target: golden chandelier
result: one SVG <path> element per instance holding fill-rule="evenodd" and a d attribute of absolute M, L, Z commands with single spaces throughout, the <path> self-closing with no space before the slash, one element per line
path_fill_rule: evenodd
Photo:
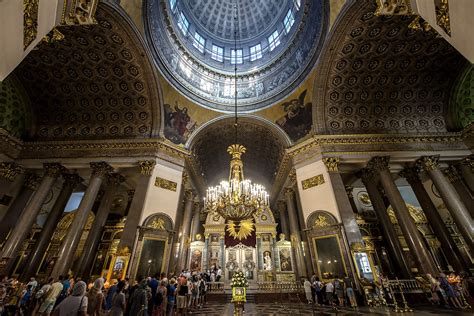
<path fill-rule="evenodd" d="M 243 174 L 243 164 L 241 159 L 241 155 L 246 152 L 246 148 L 241 145 L 235 144 L 228 147 L 227 152 L 231 155 L 229 181 L 221 181 L 219 185 L 207 189 L 204 201 L 204 212 L 218 214 L 228 221 L 238 222 L 252 218 L 263 210 L 269 206 L 269 196 L 264 186 L 258 184 L 254 184 L 249 180 L 245 180 Z"/>

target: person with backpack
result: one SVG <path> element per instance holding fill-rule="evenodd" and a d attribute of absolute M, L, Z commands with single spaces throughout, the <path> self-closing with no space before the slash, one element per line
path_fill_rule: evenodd
<path fill-rule="evenodd" d="M 199 296 L 198 305 L 201 309 L 205 302 L 206 286 L 206 281 L 200 276 L 198 276 L 199 286 Z"/>
<path fill-rule="evenodd" d="M 169 284 L 167 288 L 167 298 L 168 296 L 167 303 L 167 315 L 171 315 L 170 316 L 174 314 L 173 311 L 176 299 L 176 280 L 175 278 L 171 278 Z"/>
<path fill-rule="evenodd" d="M 345 306 L 344 305 L 344 283 L 342 282 L 341 281 L 338 276 L 335 276 L 333 283 L 334 285 L 335 294 L 338 300 L 338 305 L 341 307 Z"/>
<path fill-rule="evenodd" d="M 184 283 L 179 284 L 177 290 L 177 295 L 176 299 L 177 307 L 177 311 L 178 315 L 186 315 L 187 311 L 188 304 L 187 303 L 188 290 L 188 286 L 187 282 L 182 282 Z"/>
<path fill-rule="evenodd" d="M 316 302 L 318 305 L 322 305 L 323 303 L 323 284 L 320 280 L 319 277 L 315 277 L 313 284 L 313 287 L 315 292 L 316 298 L 315 297 Z"/>
<path fill-rule="evenodd" d="M 167 295 L 167 289 L 166 285 L 167 285 L 165 280 L 161 280 L 156 292 L 156 294 L 154 300 L 154 307 L 152 315 L 155 316 L 164 316 L 166 315 Z"/>
<path fill-rule="evenodd" d="M 344 273 L 344 278 L 343 280 L 346 294 L 350 304 L 352 308 L 357 308 L 357 303 L 353 287 L 353 283 L 351 278 L 350 278 L 345 274 Z"/>

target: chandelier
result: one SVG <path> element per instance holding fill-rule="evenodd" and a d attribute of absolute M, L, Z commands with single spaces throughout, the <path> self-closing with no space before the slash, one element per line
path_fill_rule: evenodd
<path fill-rule="evenodd" d="M 249 179 L 244 179 L 243 170 L 243 163 L 240 156 L 246 152 L 246 148 L 238 144 L 234 144 L 228 147 L 227 151 L 231 156 L 229 177 L 229 181 L 221 181 L 219 185 L 207 189 L 204 201 L 204 207 L 206 212 L 220 215 L 226 220 L 235 222 L 250 219 L 255 215 L 257 215 L 269 205 L 269 196 L 264 186 L 257 184 L 253 184 Z"/>
<path fill-rule="evenodd" d="M 238 101 L 237 84 L 237 58 L 234 62 L 234 118 L 235 142 L 226 149 L 231 156 L 229 176 L 229 181 L 221 181 L 219 185 L 207 189 L 204 201 L 204 211 L 218 215 L 226 219 L 228 223 L 252 220 L 253 216 L 257 215 L 269 205 L 269 196 L 264 186 L 258 184 L 254 184 L 249 180 L 244 179 L 243 168 L 243 164 L 241 157 L 246 151 L 245 147 L 237 142 L 238 123 L 237 108 Z M 237 0 L 235 3 L 234 32 L 234 49 L 237 51 L 238 10 Z"/>

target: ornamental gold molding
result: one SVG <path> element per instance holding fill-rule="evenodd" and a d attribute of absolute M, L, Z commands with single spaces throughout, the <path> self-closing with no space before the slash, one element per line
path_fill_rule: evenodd
<path fill-rule="evenodd" d="M 102 177 L 106 176 L 109 173 L 113 172 L 114 169 L 106 162 L 102 161 L 98 162 L 92 162 L 91 161 L 90 166 L 92 170 L 92 176 Z"/>
<path fill-rule="evenodd" d="M 24 179 L 23 184 L 23 186 L 31 190 L 36 190 L 36 189 L 39 184 L 41 180 L 41 178 L 35 174 L 33 173 L 27 172 Z"/>
<path fill-rule="evenodd" d="M 390 156 L 375 156 L 377 157 L 373 157 L 368 163 L 367 167 L 372 169 L 380 171 L 389 169 L 389 166 Z"/>
<path fill-rule="evenodd" d="M 54 42 L 58 42 L 64 40 L 65 37 L 63 33 L 61 33 L 55 26 L 47 35 L 43 37 L 42 41 L 46 43 L 50 44 Z"/>
<path fill-rule="evenodd" d="M 440 155 L 434 155 L 432 156 L 424 156 L 417 160 L 417 164 L 421 165 L 425 171 L 432 171 L 438 168 L 439 166 L 439 161 Z"/>
<path fill-rule="evenodd" d="M 44 168 L 45 176 L 56 178 L 62 173 L 66 170 L 61 164 L 57 163 L 45 163 L 43 164 Z"/>
<path fill-rule="evenodd" d="M 143 175 L 147 176 L 151 176 L 152 173 L 154 169 L 156 162 L 155 160 L 140 160 L 142 161 L 138 161 L 138 163 L 140 170 L 140 174 Z"/>
<path fill-rule="evenodd" d="M 20 166 L 13 162 L 1 162 L 0 165 L 0 177 L 2 177 L 9 181 L 9 182 L 13 182 L 18 174 L 20 174 L 23 172 L 23 168 L 20 167 Z"/>
<path fill-rule="evenodd" d="M 156 177 L 155 182 L 155 186 L 171 191 L 176 192 L 177 190 L 177 183 L 160 177 Z"/>
<path fill-rule="evenodd" d="M 166 230 L 165 226 L 165 222 L 163 218 L 159 217 L 155 218 L 146 226 L 153 229 L 162 230 Z"/>
<path fill-rule="evenodd" d="M 449 0 L 434 0 L 435 4 L 436 20 L 437 24 L 447 35 L 451 36 L 450 20 L 449 9 Z"/>
<path fill-rule="evenodd" d="M 462 179 L 459 173 L 456 168 L 452 165 L 451 165 L 443 171 L 445 175 L 450 182 L 450 183 L 454 183 Z"/>
<path fill-rule="evenodd" d="M 411 7 L 410 0 L 376 0 L 377 8 L 373 15 L 379 16 L 382 15 L 412 15 L 413 11 Z"/>
<path fill-rule="evenodd" d="M 323 158 L 322 160 L 326 167 L 328 172 L 337 172 L 339 171 L 338 166 L 340 161 L 338 157 L 326 157 L 328 158 Z"/>
<path fill-rule="evenodd" d="M 37 36 L 38 24 L 38 14 L 39 0 L 23 0 L 23 32 L 24 36 L 23 41 L 24 50 L 26 50 L 31 43 L 35 40 Z"/>
<path fill-rule="evenodd" d="M 325 181 L 323 174 L 318 174 L 320 175 L 317 175 L 307 179 L 301 181 L 303 190 L 305 190 L 322 184 L 326 182 Z"/>
<path fill-rule="evenodd" d="M 61 24 L 66 25 L 74 25 L 93 24 L 97 23 L 95 19 L 95 14 L 99 0 L 65 0 L 61 20 Z"/>

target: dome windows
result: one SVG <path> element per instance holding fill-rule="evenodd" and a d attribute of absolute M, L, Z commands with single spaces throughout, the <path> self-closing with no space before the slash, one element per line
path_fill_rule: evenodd
<path fill-rule="evenodd" d="M 194 40 L 193 45 L 199 52 L 204 53 L 205 49 L 205 40 L 199 33 L 195 32 L 194 36 Z"/>
<path fill-rule="evenodd" d="M 211 58 L 219 62 L 223 62 L 223 54 L 224 50 L 223 47 L 218 46 L 216 45 L 212 45 L 212 51 Z"/>
<path fill-rule="evenodd" d="M 289 9 L 284 19 L 284 26 L 287 34 L 290 32 L 291 28 L 293 25 L 295 21 L 293 10 Z"/>
<path fill-rule="evenodd" d="M 172 11 L 174 11 L 176 7 L 177 1 L 178 0 L 170 0 L 169 3 Z"/>
<path fill-rule="evenodd" d="M 257 45 L 250 47 L 250 61 L 254 61 L 258 59 L 262 58 L 262 49 L 261 44 L 257 44 Z"/>
<path fill-rule="evenodd" d="M 268 38 L 269 46 L 269 50 L 272 51 L 280 44 L 280 39 L 278 30 L 275 30 Z"/>
<path fill-rule="evenodd" d="M 243 62 L 243 50 L 241 49 L 231 49 L 231 64 L 242 64 Z"/>
<path fill-rule="evenodd" d="M 179 28 L 185 36 L 187 35 L 189 27 L 189 23 L 187 19 L 181 11 L 179 14 L 178 21 L 177 23 Z"/>

